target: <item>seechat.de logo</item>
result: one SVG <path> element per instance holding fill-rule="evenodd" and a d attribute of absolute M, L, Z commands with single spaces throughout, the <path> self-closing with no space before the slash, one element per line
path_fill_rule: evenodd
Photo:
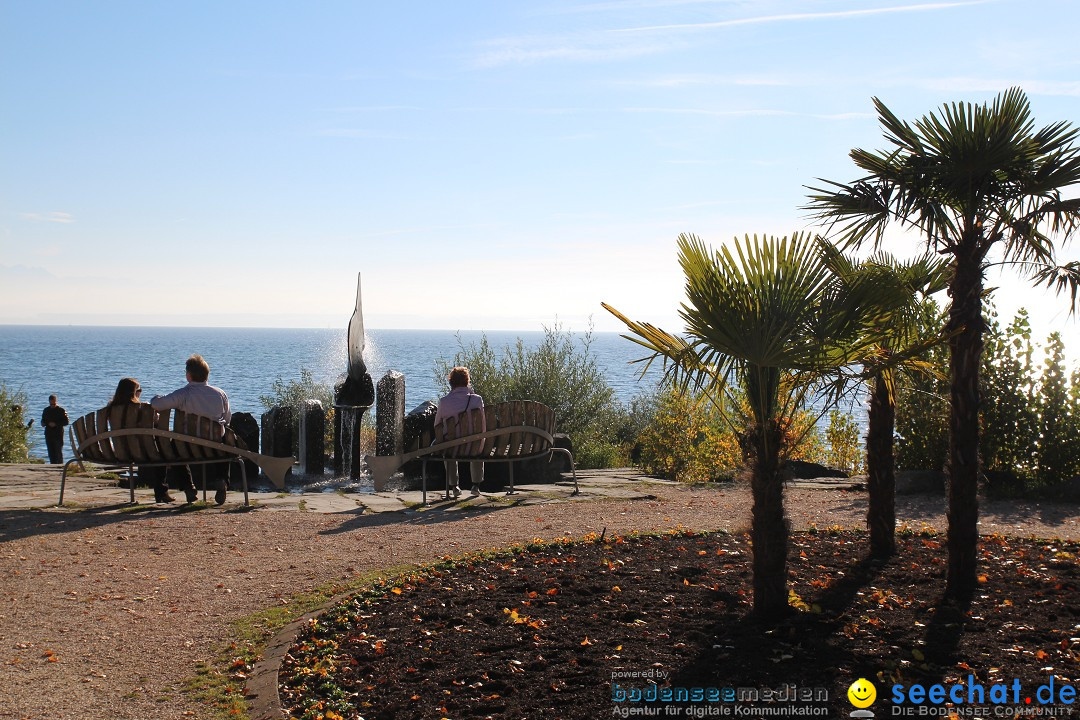
<path fill-rule="evenodd" d="M 874 717 L 874 713 L 867 709 L 876 699 L 877 695 L 875 686 L 865 678 L 858 678 L 848 689 L 847 696 L 852 705 L 857 709 L 850 713 L 850 717 L 866 719 Z"/>

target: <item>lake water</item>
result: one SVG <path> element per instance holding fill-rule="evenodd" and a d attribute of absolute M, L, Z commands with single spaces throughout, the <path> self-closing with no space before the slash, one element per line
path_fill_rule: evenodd
<path fill-rule="evenodd" d="M 265 409 L 259 398 L 270 393 L 274 379 L 299 380 L 301 369 L 310 370 L 316 381 L 332 384 L 346 368 L 345 329 L 166 328 L 59 326 L 0 326 L 0 380 L 11 390 L 24 391 L 28 399 L 27 417 L 38 420 L 50 394 L 56 394 L 72 419 L 106 405 L 121 377 L 132 376 L 142 382 L 144 399 L 171 391 L 184 384 L 184 362 L 191 353 L 201 353 L 211 366 L 210 382 L 227 391 L 233 411 L 260 415 Z M 368 330 L 364 359 L 375 382 L 392 368 L 406 375 L 406 410 L 441 395 L 435 369 L 438 359 L 450 360 L 459 348 L 458 335 L 451 331 Z M 644 354 L 643 350 L 615 333 L 594 333 L 590 350 L 619 400 L 625 403 L 641 392 L 652 391 L 659 374 L 654 370 L 646 380 L 638 380 L 638 368 L 628 363 Z M 542 342 L 544 333 L 538 332 L 488 332 L 487 339 L 497 353 L 520 337 L 528 347 Z M 461 332 L 460 339 L 466 345 L 480 341 L 483 332 Z M 43 437 L 36 429 L 34 455 L 45 457 Z"/>

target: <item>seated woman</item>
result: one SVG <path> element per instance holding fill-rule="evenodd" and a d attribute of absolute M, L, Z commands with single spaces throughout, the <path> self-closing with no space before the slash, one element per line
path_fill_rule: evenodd
<path fill-rule="evenodd" d="M 140 401 L 142 389 L 138 381 L 134 378 L 127 377 L 120 379 L 113 397 L 107 407 L 110 409 L 118 405 L 149 405 Z M 162 503 L 174 502 L 174 498 L 169 495 L 166 469 L 162 467 L 139 468 L 139 476 L 150 481 L 154 490 L 155 502 Z M 197 495 L 192 484 L 191 491 L 187 492 L 188 502 L 193 502 Z"/>
<path fill-rule="evenodd" d="M 439 401 L 434 423 L 437 424 L 468 410 L 484 407 L 483 397 L 473 392 L 470 382 L 471 378 L 467 367 L 453 367 L 447 379 L 452 390 Z M 484 461 L 470 461 L 470 473 L 472 484 L 471 495 L 480 496 L 479 487 L 484 477 Z M 445 461 L 448 485 L 455 497 L 460 497 L 458 461 Z M 481 416 L 481 427 L 464 429 L 463 433 L 484 432 L 484 418 Z"/>

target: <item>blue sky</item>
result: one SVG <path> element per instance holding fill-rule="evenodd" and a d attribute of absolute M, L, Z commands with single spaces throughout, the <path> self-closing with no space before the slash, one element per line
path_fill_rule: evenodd
<path fill-rule="evenodd" d="M 673 250 L 679 232 L 692 232 L 717 245 L 745 233 L 783 234 L 813 228 L 799 209 L 814 178 L 853 179 L 850 148 L 883 146 L 870 98 L 877 95 L 902 117 L 915 118 L 951 100 L 985 101 L 1013 84 L 1028 91 L 1037 123 L 1080 122 L 1080 55 L 1074 47 L 1080 7 L 1074 0 L 915 2 L 879 0 L 648 0 L 421 3 L 305 2 L 0 1 L 0 323 L 345 327 L 361 271 L 367 327 L 534 330 L 557 319 L 571 328 L 621 329 L 599 306 L 606 300 L 633 317 L 674 328 L 683 285 Z M 993 279 L 1004 312 L 1023 304 L 1035 310 L 1037 328 L 1076 333 L 1065 306 L 1008 279 Z M 913 254 L 914 244 L 898 240 L 898 252 Z M 1063 257 L 1080 257 L 1076 241 Z"/>

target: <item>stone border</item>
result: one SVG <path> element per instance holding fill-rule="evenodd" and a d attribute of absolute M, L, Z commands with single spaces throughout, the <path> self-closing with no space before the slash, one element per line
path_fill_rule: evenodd
<path fill-rule="evenodd" d="M 339 603 L 357 594 L 357 589 L 337 594 L 318 607 L 284 626 L 268 642 L 262 654 L 262 659 L 255 663 L 244 688 L 244 696 L 250 703 L 252 720 L 282 720 L 287 717 L 281 704 L 279 689 L 279 681 L 280 667 L 284 656 L 294 644 L 300 631 L 309 621 L 318 617 Z"/>

